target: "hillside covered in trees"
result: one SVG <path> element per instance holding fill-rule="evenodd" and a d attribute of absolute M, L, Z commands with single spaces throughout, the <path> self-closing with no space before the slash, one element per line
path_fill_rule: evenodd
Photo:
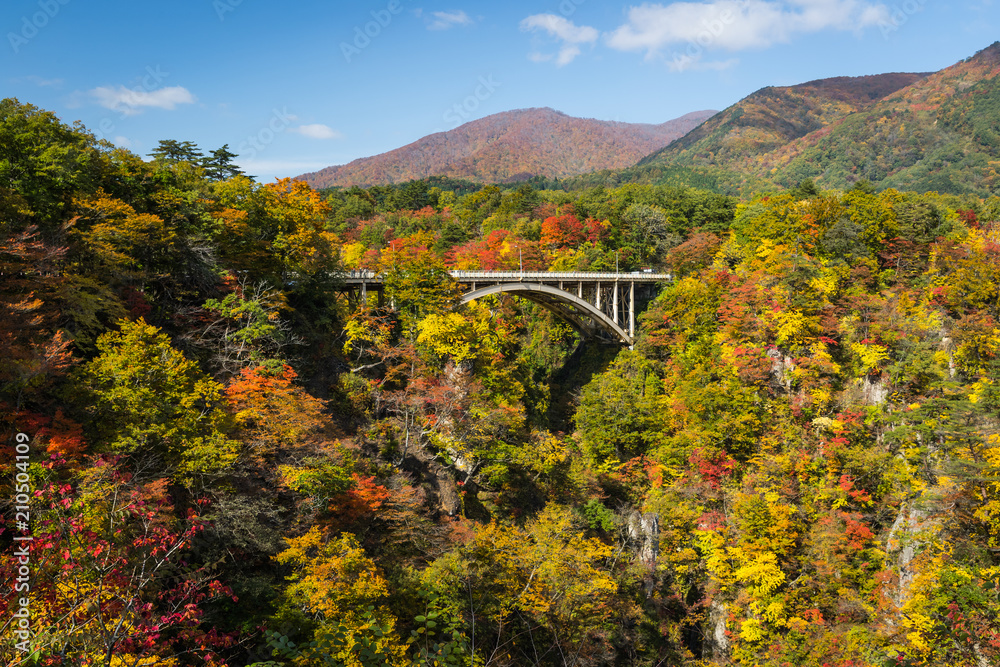
<path fill-rule="evenodd" d="M 846 187 L 861 178 L 881 187 L 987 195 L 997 191 L 996 157 L 1000 142 L 996 133 L 1000 118 L 1000 41 L 969 58 L 885 97 L 865 110 L 847 117 L 825 131 L 815 132 L 762 159 L 761 170 L 772 170 L 776 182 L 789 185 L 810 177 L 825 187 Z"/>
<path fill-rule="evenodd" d="M 433 134 L 400 148 L 373 157 L 361 158 L 345 165 L 333 166 L 297 177 L 316 188 L 382 185 L 440 176 L 492 183 L 523 181 L 533 177 L 563 178 L 603 169 L 621 169 L 635 164 L 639 159 L 681 137 L 716 112 L 699 110 L 659 124 L 648 124 L 575 118 L 549 108 L 531 108 L 499 113 L 465 123 L 450 130 Z"/>
<path fill-rule="evenodd" d="M 996 192 L 994 129 L 1000 124 L 995 102 L 1000 72 L 1000 43 L 996 43 L 958 63 L 932 74 L 893 74 L 825 79 L 788 87 L 768 87 L 753 93 L 701 124 L 687 135 L 628 168 L 581 175 L 549 185 L 569 190 L 636 183 L 703 188 L 748 197 L 762 191 L 793 188 L 806 178 L 825 188 L 849 188 L 862 180 L 881 188 L 988 196 Z"/>
<path fill-rule="evenodd" d="M 969 665 L 1000 661 L 1000 237 L 1000 198 L 881 190 L 861 181 L 847 190 L 821 190 L 810 182 L 741 199 L 696 189 L 635 184 L 570 191 L 438 182 L 316 192 L 300 181 L 259 184 L 233 170 L 224 148 L 203 161 L 191 144 L 167 141 L 149 162 L 34 107 L 9 99 L 0 102 L 0 364 L 3 605 L 12 619 L 30 595 L 28 639 L 12 621 L 0 626 L 0 653 L 5 664 L 150 666 L 601 665 Z M 448 269 L 613 270 L 616 260 L 623 271 L 652 266 L 676 275 L 644 314 L 634 351 L 583 339 L 570 327 L 530 302 L 499 296 L 460 306 Z M 381 271 L 389 299 L 366 306 L 346 298 L 341 276 L 357 267 Z M 16 591 L 25 566 L 31 591 Z"/>
<path fill-rule="evenodd" d="M 383 185 L 437 177 L 488 183 L 530 182 L 568 191 L 633 183 L 698 188 L 747 197 L 763 191 L 789 189 L 808 178 L 821 187 L 845 189 L 865 180 L 880 188 L 988 196 L 996 192 L 996 129 L 1000 121 L 995 101 L 1000 79 L 1000 45 L 1000 41 L 936 73 L 893 73 L 821 79 L 791 86 L 768 86 L 753 93 L 720 112 L 695 112 L 656 126 L 573 118 L 549 109 L 524 109 L 496 114 L 424 138 L 396 150 L 297 177 L 317 188 Z"/>
<path fill-rule="evenodd" d="M 839 77 L 814 81 L 794 86 L 763 88 L 716 115 L 676 142 L 644 158 L 639 164 L 703 165 L 738 170 L 750 170 L 755 167 L 756 157 L 782 147 L 795 140 L 865 108 L 880 99 L 923 78 L 927 74 L 893 73 L 858 77 Z"/>

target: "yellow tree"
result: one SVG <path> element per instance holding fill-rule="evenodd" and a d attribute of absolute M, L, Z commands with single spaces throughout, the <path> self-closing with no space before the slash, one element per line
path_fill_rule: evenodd
<path fill-rule="evenodd" d="M 300 614 L 318 623 L 313 636 L 316 646 L 297 652 L 295 663 L 301 665 L 334 664 L 355 667 L 371 664 L 363 659 L 368 653 L 379 656 L 389 664 L 401 664 L 406 647 L 399 639 L 395 630 L 396 619 L 385 608 L 377 606 L 388 594 L 388 583 L 372 559 L 368 557 L 354 535 L 346 532 L 335 538 L 328 538 L 315 526 L 302 537 L 289 539 L 288 548 L 276 557 L 277 562 L 290 567 L 289 585 L 284 594 L 288 611 Z M 324 662 L 325 652 L 334 662 Z"/>
<path fill-rule="evenodd" d="M 77 247 L 83 255 L 76 260 L 86 269 L 111 278 L 121 279 L 123 275 L 140 280 L 145 277 L 170 272 L 176 259 L 178 246 L 181 241 L 176 229 L 156 215 L 136 212 L 132 206 L 107 194 L 99 188 L 95 194 L 79 198 L 73 202 L 79 216 L 74 221 L 74 232 L 81 242 Z"/>
<path fill-rule="evenodd" d="M 465 615 L 467 624 L 476 623 L 474 652 L 490 664 L 517 665 L 552 658 L 570 664 L 580 664 L 600 653 L 607 638 L 609 621 L 622 610 L 614 607 L 617 585 L 607 568 L 614 549 L 597 539 L 586 537 L 574 521 L 570 508 L 551 504 L 524 528 L 494 522 L 476 528 L 472 539 L 457 550 L 438 559 L 423 575 L 424 584 L 442 597 L 451 598 L 454 611 Z"/>
<path fill-rule="evenodd" d="M 113 452 L 129 456 L 135 461 L 148 460 L 157 461 L 177 479 L 189 482 L 201 475 L 217 473 L 234 461 L 240 445 L 226 436 L 231 424 L 223 406 L 222 386 L 203 373 L 197 364 L 172 347 L 168 336 L 142 320 L 131 322 L 122 320 L 119 330 L 102 335 L 96 342 L 100 355 L 84 366 L 77 377 L 89 400 L 93 431 L 99 436 L 94 440 Z"/>
<path fill-rule="evenodd" d="M 218 207 L 214 214 L 220 228 L 219 241 L 223 258 L 235 269 L 248 272 L 256 277 L 282 283 L 294 275 L 301 279 L 327 270 L 337 262 L 339 254 L 335 236 L 324 228 L 331 209 L 307 183 L 285 179 L 266 185 L 260 185 L 243 176 L 238 176 L 217 184 Z"/>

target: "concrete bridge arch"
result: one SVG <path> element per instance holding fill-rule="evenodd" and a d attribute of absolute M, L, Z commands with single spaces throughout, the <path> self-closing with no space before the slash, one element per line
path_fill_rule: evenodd
<path fill-rule="evenodd" d="M 630 346 L 634 343 L 633 337 L 601 310 L 585 300 L 563 289 L 539 283 L 516 282 L 495 284 L 476 289 L 463 295 L 461 299 L 462 304 L 493 294 L 504 293 L 515 294 L 539 304 L 570 323 L 582 334 L 591 334 L 593 329 L 587 325 L 585 319 L 589 318 L 599 327 Z"/>

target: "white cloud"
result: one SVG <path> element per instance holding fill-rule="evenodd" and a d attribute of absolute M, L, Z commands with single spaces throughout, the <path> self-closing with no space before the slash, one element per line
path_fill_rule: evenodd
<path fill-rule="evenodd" d="M 125 136 L 116 136 L 113 140 L 114 144 L 120 147 L 128 149 L 133 147 L 133 142 Z"/>
<path fill-rule="evenodd" d="M 716 0 L 709 2 L 677 2 L 667 5 L 648 3 L 628 9 L 628 22 L 607 35 L 607 44 L 613 48 L 625 51 L 645 51 L 647 59 L 663 55 L 665 50 L 672 46 L 673 69 L 684 69 L 701 60 L 704 50 L 720 49 L 732 52 L 789 42 L 793 37 L 825 30 L 844 30 L 859 31 L 888 20 L 889 11 L 885 5 L 864 0 Z"/>
<path fill-rule="evenodd" d="M 455 26 L 464 26 L 473 24 L 473 20 L 462 10 L 432 12 L 432 18 L 426 27 L 430 30 L 445 30 Z"/>
<path fill-rule="evenodd" d="M 574 59 L 581 53 L 580 47 L 573 45 L 567 45 L 560 49 L 556 59 L 556 64 L 560 67 L 570 63 Z"/>
<path fill-rule="evenodd" d="M 131 89 L 121 86 L 115 87 L 99 87 L 90 91 L 90 96 L 96 100 L 98 104 L 106 108 L 121 112 L 126 116 L 140 114 L 145 107 L 151 107 L 172 110 L 178 105 L 194 103 L 196 99 L 188 90 L 180 86 L 167 87 L 151 91 L 144 91 L 139 88 Z"/>
<path fill-rule="evenodd" d="M 557 39 L 563 43 L 556 57 L 556 64 L 560 67 L 571 62 L 582 52 L 579 45 L 595 43 L 599 35 L 597 29 L 587 26 L 578 26 L 564 17 L 551 14 L 540 14 L 530 16 L 522 20 L 520 24 L 521 30 L 527 32 L 535 32 L 540 30 Z M 528 56 L 536 62 L 541 62 L 552 58 L 536 52 Z"/>
<path fill-rule="evenodd" d="M 326 125 L 322 124 L 307 124 L 291 129 L 291 131 L 313 139 L 325 140 L 342 138 L 342 134 Z"/>
<path fill-rule="evenodd" d="M 540 14 L 527 17 L 521 21 L 520 26 L 522 30 L 527 31 L 541 29 L 566 42 L 573 43 L 587 43 L 596 41 L 598 34 L 597 30 L 588 26 L 577 26 L 566 18 L 551 14 Z"/>

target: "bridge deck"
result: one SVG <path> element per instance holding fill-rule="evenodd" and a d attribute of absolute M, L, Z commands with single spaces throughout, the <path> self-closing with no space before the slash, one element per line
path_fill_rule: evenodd
<path fill-rule="evenodd" d="M 525 281 L 536 282 L 615 282 L 658 283 L 672 280 L 672 274 L 644 272 L 543 272 L 521 271 L 469 271 L 455 270 L 448 273 L 458 282 L 521 282 Z M 363 270 L 346 272 L 343 279 L 347 284 L 376 283 L 382 282 L 382 274 L 372 271 Z"/>
<path fill-rule="evenodd" d="M 658 284 L 672 281 L 673 275 L 641 271 L 624 273 L 616 272 L 468 271 L 457 270 L 448 272 L 463 289 L 462 303 L 497 293 L 511 293 L 536 302 L 568 321 L 583 335 L 592 335 L 602 330 L 631 346 L 635 339 L 636 314 L 643 306 L 641 302 L 648 303 L 658 290 Z M 343 285 L 352 294 L 356 291 L 361 302 L 366 304 L 369 292 L 377 293 L 381 305 L 385 289 L 383 275 L 374 271 L 360 270 L 343 274 Z"/>

